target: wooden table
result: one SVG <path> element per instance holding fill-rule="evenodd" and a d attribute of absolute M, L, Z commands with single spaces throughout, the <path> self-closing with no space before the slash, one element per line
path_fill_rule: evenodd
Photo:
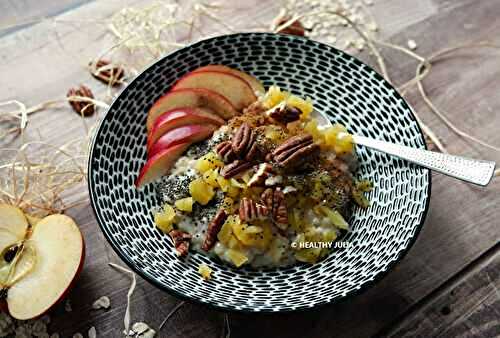
<path fill-rule="evenodd" d="M 416 244 L 400 264 L 377 285 L 358 297 L 336 305 L 309 312 L 278 315 L 229 315 L 232 337 L 500 337 L 500 179 L 496 179 L 488 188 L 482 189 L 436 174 L 433 180 L 431 207 L 424 228 Z M 105 19 L 124 6 L 143 4 L 147 1 L 9 0 L 0 3 L 0 26 L 23 23 L 17 27 L 0 30 L 0 101 L 18 99 L 30 105 L 49 99 L 63 97 L 68 88 L 79 83 L 87 83 L 98 95 L 105 92 L 105 87 L 91 79 L 85 69 L 86 63 L 113 41 L 103 24 L 87 21 Z M 381 34 L 386 40 L 403 45 L 410 39 L 416 40 L 420 55 L 429 55 L 442 48 L 484 40 L 500 43 L 500 2 L 467 0 L 377 0 L 371 9 L 381 26 Z M 87 243 L 86 263 L 80 279 L 69 296 L 73 311 L 66 312 L 62 304 L 53 311 L 50 330 L 60 332 L 62 337 L 69 337 L 77 331 L 85 333 L 94 325 L 99 337 L 121 337 L 129 277 L 110 268 L 108 261 L 120 262 L 101 234 L 90 207 L 86 205 L 70 212 L 82 229 Z M 460 128 L 500 146 L 500 76 L 500 55 L 494 50 L 463 51 L 435 65 L 432 74 L 425 82 L 429 95 Z M 220 337 L 224 314 L 202 306 L 186 304 L 171 319 L 157 337 Z M 81 118 L 64 108 L 33 114 L 29 129 L 30 135 L 40 135 L 54 143 L 65 142 L 83 133 Z M 167 313 L 180 301 L 140 279 L 132 300 L 132 322 L 144 321 L 156 329 Z M 451 153 L 500 161 L 500 154 L 464 140 L 451 131 L 430 111 L 414 91 L 406 97 L 426 123 L 440 136 Z M 238 5 L 242 10 L 229 16 L 229 23 L 248 22 L 269 22 L 278 12 L 277 1 L 239 0 Z M 396 51 L 383 50 L 394 83 L 402 83 L 415 75 L 415 62 Z M 92 302 L 103 294 L 110 297 L 112 305 L 108 311 L 90 309 Z M 18 144 L 19 140 L 0 140 L 1 146 Z M 36 21 L 41 17 L 56 17 L 61 21 Z M 365 52 L 359 56 L 371 64 L 374 60 Z M 84 185 L 77 194 L 82 196 L 87 193 Z"/>

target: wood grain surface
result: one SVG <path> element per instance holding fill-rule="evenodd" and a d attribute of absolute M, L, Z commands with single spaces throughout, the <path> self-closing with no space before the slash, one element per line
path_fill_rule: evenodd
<path fill-rule="evenodd" d="M 339 304 L 301 313 L 269 315 L 230 315 L 231 337 L 456 337 L 499 337 L 500 293 L 500 248 L 500 178 L 484 190 L 440 175 L 434 175 L 430 208 L 426 223 L 414 247 L 386 278 L 363 294 Z M 64 97 L 68 87 L 85 82 L 98 96 L 105 94 L 106 88 L 90 77 L 85 67 L 89 61 L 115 41 L 106 30 L 105 20 L 124 6 L 146 4 L 150 1 L 92 1 L 68 0 L 60 1 L 0 1 L 0 29 L 19 21 L 22 25 L 0 30 L 0 101 L 18 99 L 30 105 L 49 99 Z M 370 8 L 381 27 L 381 37 L 404 46 L 410 38 L 417 42 L 419 54 L 426 56 L 444 48 L 486 40 L 500 44 L 500 2 L 467 0 L 379 0 Z M 108 262 L 121 263 L 100 232 L 90 207 L 85 205 L 70 212 L 82 229 L 87 245 L 86 261 L 82 275 L 69 297 L 73 311 L 67 312 L 62 304 L 53 311 L 50 330 L 60 332 L 62 337 L 70 337 L 76 332 L 86 333 L 91 326 L 95 326 L 99 337 L 123 337 L 122 331 L 129 277 L 110 268 Z M 500 51 L 485 49 L 468 49 L 437 62 L 425 83 L 429 95 L 457 126 L 500 147 L 500 100 L 499 89 Z M 168 322 L 157 337 L 220 337 L 223 326 L 223 314 L 203 306 L 186 304 Z M 40 135 L 54 143 L 63 143 L 85 133 L 81 118 L 67 109 L 55 109 L 35 114 L 31 117 L 28 137 Z M 132 322 L 143 321 L 157 329 L 165 315 L 180 301 L 138 278 L 138 285 L 132 299 Z M 500 161 L 500 153 L 469 143 L 449 130 L 426 106 L 414 90 L 406 95 L 414 109 L 440 137 L 451 153 Z M 236 27 L 269 22 L 279 12 L 279 3 L 271 0 L 231 1 L 220 2 L 238 7 L 238 11 L 225 13 L 229 23 Z M 397 51 L 382 49 L 394 84 L 401 84 L 415 75 L 416 62 Z M 91 309 L 92 301 L 104 295 L 111 298 L 111 308 L 106 311 Z M 19 139 L 0 139 L 0 146 L 17 146 Z M 214 23 L 206 22 L 205 32 L 222 31 Z M 368 63 L 375 64 L 374 60 L 366 51 L 358 56 Z M 85 197 L 87 187 L 83 186 L 72 198 Z M 87 120 L 89 125 L 103 114 L 102 110 L 96 118 Z M 40 23 L 36 19 L 49 17 Z"/>

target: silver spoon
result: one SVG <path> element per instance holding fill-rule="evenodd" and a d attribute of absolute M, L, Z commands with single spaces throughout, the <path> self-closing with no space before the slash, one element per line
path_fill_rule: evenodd
<path fill-rule="evenodd" d="M 361 145 L 391 155 L 418 165 L 464 181 L 483 186 L 488 185 L 494 175 L 495 167 L 495 162 L 482 160 L 477 160 L 464 157 L 424 150 L 373 139 L 363 136 L 357 135 L 353 135 L 354 141 L 356 145 Z M 332 125 L 331 121 L 322 112 L 314 112 L 320 123 L 324 127 Z"/>
<path fill-rule="evenodd" d="M 461 180 L 482 186 L 486 186 L 491 180 L 494 174 L 496 163 L 491 161 L 477 160 L 464 157 L 429 151 L 410 147 L 373 139 L 358 135 L 353 135 L 355 144 L 365 146 L 372 149 L 386 153 L 421 166 Z"/>

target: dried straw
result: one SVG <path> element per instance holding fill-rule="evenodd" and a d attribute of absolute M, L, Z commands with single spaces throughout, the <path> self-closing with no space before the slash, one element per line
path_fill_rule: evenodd
<path fill-rule="evenodd" d="M 159 332 L 167 322 L 181 307 L 185 305 L 185 301 L 181 301 L 168 313 L 162 322 L 159 327 Z"/>
<path fill-rule="evenodd" d="M 131 317 L 130 312 L 130 308 L 131 298 L 136 287 L 136 277 L 135 273 L 128 269 L 114 263 L 110 262 L 108 264 L 119 271 L 130 275 L 131 277 L 131 284 L 129 289 L 127 293 L 127 304 L 125 313 L 124 318 L 124 332 L 127 336 L 128 338 L 130 331 L 130 319 Z"/>

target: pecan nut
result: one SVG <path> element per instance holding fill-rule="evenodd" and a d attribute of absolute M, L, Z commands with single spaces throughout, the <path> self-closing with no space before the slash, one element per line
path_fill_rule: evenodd
<path fill-rule="evenodd" d="M 275 184 L 271 184 L 277 180 L 272 180 L 272 178 L 281 177 L 276 175 L 275 177 L 276 173 L 272 165 L 268 163 L 260 163 L 256 168 L 255 172 L 250 179 L 247 184 L 248 187 L 266 186 L 266 185 L 270 186 Z"/>
<path fill-rule="evenodd" d="M 220 143 L 215 147 L 215 151 L 218 155 L 223 161 L 225 163 L 229 163 L 236 159 L 236 155 L 232 148 L 232 143 L 229 141 L 225 141 Z"/>
<path fill-rule="evenodd" d="M 270 188 L 268 188 L 264 190 L 264 191 L 261 195 L 261 203 L 266 206 L 271 213 L 272 213 L 273 205 L 273 201 L 274 189 Z"/>
<path fill-rule="evenodd" d="M 243 123 L 237 130 L 232 139 L 232 148 L 235 154 L 240 157 L 245 158 L 249 158 L 254 155 L 258 148 L 256 144 L 256 137 L 255 133 L 247 123 Z M 252 154 L 250 157 L 250 152 Z"/>
<path fill-rule="evenodd" d="M 302 113 L 302 111 L 295 107 L 286 105 L 284 106 L 280 106 L 270 112 L 269 115 L 272 119 L 280 123 L 285 124 L 286 124 L 299 120 L 300 116 Z"/>
<path fill-rule="evenodd" d="M 252 167 L 252 163 L 241 160 L 235 160 L 229 164 L 225 165 L 222 169 L 220 173 L 225 179 L 228 179 L 237 176 L 237 175 L 242 173 Z"/>
<path fill-rule="evenodd" d="M 257 203 L 251 199 L 245 197 L 240 201 L 239 212 L 239 216 L 241 221 L 246 222 L 250 222 L 256 220 L 262 220 L 266 219 L 269 213 L 268 209 L 265 205 Z"/>
<path fill-rule="evenodd" d="M 319 154 L 320 149 L 319 145 L 313 142 L 312 136 L 308 134 L 294 136 L 288 139 L 274 150 L 272 153 L 273 160 L 280 166 L 286 169 L 294 169 L 309 161 L 310 159 Z"/>
<path fill-rule="evenodd" d="M 259 158 L 261 153 L 260 147 L 256 141 L 254 141 L 248 150 L 244 158 L 248 161 L 253 161 Z"/>
<path fill-rule="evenodd" d="M 286 230 L 288 223 L 288 213 L 286 205 L 285 195 L 282 190 L 278 188 L 276 189 L 268 188 L 261 194 L 261 199 L 262 203 L 266 206 L 269 211 L 271 218 L 277 227 L 282 230 Z"/>
<path fill-rule="evenodd" d="M 90 65 L 90 70 L 93 77 L 106 84 L 111 86 L 115 86 L 120 85 L 123 78 L 125 74 L 125 72 L 123 68 L 112 64 L 106 60 L 101 59 L 94 62 L 90 62 L 89 67 Z"/>
<path fill-rule="evenodd" d="M 224 209 L 219 209 L 218 211 L 208 226 L 205 238 L 201 248 L 203 250 L 208 252 L 216 243 L 217 236 L 228 216 Z"/>
<path fill-rule="evenodd" d="M 85 117 L 93 115 L 95 112 L 95 107 L 94 103 L 93 103 L 76 98 L 71 98 L 77 96 L 91 99 L 95 99 L 92 92 L 87 86 L 81 85 L 76 88 L 72 88 L 67 92 L 67 96 L 69 104 L 70 104 L 74 111 L 81 115 Z"/>
<path fill-rule="evenodd" d="M 169 236 L 172 238 L 176 252 L 178 256 L 186 256 L 188 253 L 189 249 L 190 241 L 192 237 L 189 233 L 179 230 L 173 230 L 169 232 Z"/>

